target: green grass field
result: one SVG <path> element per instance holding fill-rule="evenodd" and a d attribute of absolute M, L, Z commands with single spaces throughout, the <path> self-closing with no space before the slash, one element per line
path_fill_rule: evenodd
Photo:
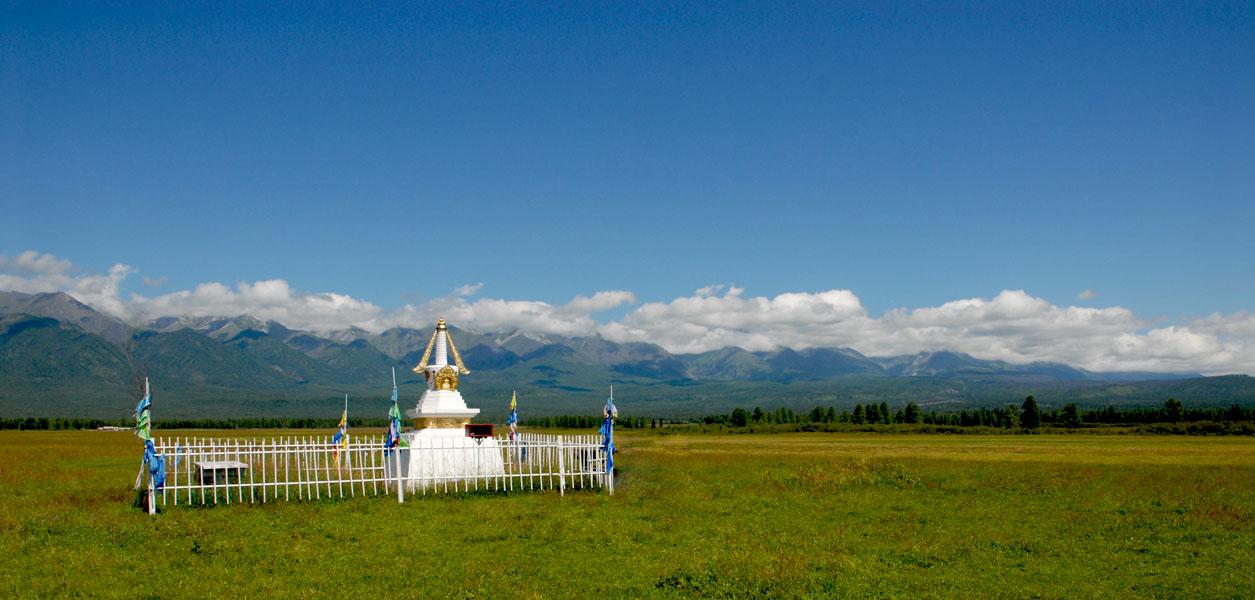
<path fill-rule="evenodd" d="M 391 497 L 170 509 L 153 517 L 134 507 L 129 486 L 138 470 L 141 446 L 129 433 L 3 431 L 0 439 L 0 596 L 206 597 L 271 596 L 471 598 L 764 597 L 1248 598 L 1255 595 L 1255 442 L 1252 438 L 1052 435 L 974 436 L 853 434 L 705 435 L 620 434 L 616 492 L 529 493 L 410 497 L 400 505 Z"/>

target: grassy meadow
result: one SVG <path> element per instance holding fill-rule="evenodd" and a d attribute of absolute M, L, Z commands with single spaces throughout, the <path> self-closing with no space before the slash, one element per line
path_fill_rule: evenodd
<path fill-rule="evenodd" d="M 762 597 L 1247 598 L 1255 596 L 1255 439 L 1240 437 L 1029 435 L 990 436 L 808 433 L 755 435 L 620 433 L 616 493 L 578 492 L 561 497 L 555 492 L 412 497 L 400 505 L 391 497 L 170 509 L 152 517 L 134 506 L 130 487 L 140 464 L 141 446 L 129 432 L 1 432 L 0 437 L 0 597 L 178 597 L 254 596 L 475 598 Z M 209 434 L 261 438 L 278 432 L 236 431 Z"/>

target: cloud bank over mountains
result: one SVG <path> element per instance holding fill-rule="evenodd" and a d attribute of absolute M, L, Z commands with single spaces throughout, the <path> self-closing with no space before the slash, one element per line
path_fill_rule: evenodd
<path fill-rule="evenodd" d="M 485 332 L 515 329 L 566 336 L 600 335 L 615 342 L 653 342 L 673 353 L 697 353 L 735 345 L 751 351 L 788 347 L 850 347 L 870 356 L 902 355 L 925 351 L 952 350 L 1018 364 L 1036 361 L 1061 362 L 1095 371 L 1201 372 L 1206 374 L 1255 373 L 1255 314 L 1248 311 L 1184 319 L 1180 324 L 1163 324 L 1147 320 L 1122 307 L 1094 308 L 1056 305 L 1020 290 L 1004 290 L 993 298 L 958 299 L 935 307 L 893 309 L 878 317 L 870 316 L 852 290 L 786 293 L 772 297 L 745 297 L 743 288 L 716 284 L 698 289 L 690 296 L 641 304 L 616 321 L 601 324 L 592 315 L 639 302 L 631 291 L 601 291 L 558 305 L 537 301 L 472 298 L 484 284 L 467 284 L 442 297 L 390 310 L 344 294 L 295 290 L 281 278 L 229 286 L 214 282 L 158 296 L 121 295 L 121 283 L 137 269 L 118 263 L 105 274 L 89 272 L 53 255 L 27 251 L 13 257 L 0 255 L 0 290 L 34 293 L 64 291 L 97 310 L 136 324 L 167 316 L 233 316 L 245 314 L 301 329 L 328 331 L 354 327 L 376 332 L 395 326 L 426 328 L 441 315 L 459 327 Z"/>

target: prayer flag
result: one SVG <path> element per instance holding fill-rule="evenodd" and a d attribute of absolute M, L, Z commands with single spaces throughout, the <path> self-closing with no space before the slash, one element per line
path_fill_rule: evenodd
<path fill-rule="evenodd" d="M 135 416 L 137 420 L 135 429 L 135 433 L 140 440 L 149 440 L 151 437 L 150 416 L 151 402 L 151 393 L 146 378 L 145 383 L 145 394 L 139 402 L 135 411 Z"/>
<path fill-rule="evenodd" d="M 510 440 L 514 440 L 516 435 L 518 419 L 517 406 L 517 394 L 515 391 L 512 395 L 511 405 L 510 403 L 511 412 L 508 419 L 508 423 L 510 430 L 509 436 Z"/>
<path fill-rule="evenodd" d="M 617 409 L 613 403 L 612 395 L 607 401 L 606 405 L 603 411 L 604 418 L 600 432 L 603 436 L 603 447 L 606 453 L 607 459 L 607 473 L 609 473 L 614 469 L 613 458 L 613 454 L 616 452 L 613 441 L 613 433 L 614 419 L 617 415 Z"/>
<path fill-rule="evenodd" d="M 389 425 L 387 437 L 385 453 L 390 453 L 391 449 L 399 446 L 408 447 L 408 444 L 401 435 L 401 415 L 397 405 L 398 397 L 398 391 L 394 381 L 394 387 L 392 397 L 392 404 L 389 414 Z"/>
<path fill-rule="evenodd" d="M 405 438 L 400 437 L 400 409 L 397 408 L 397 369 L 393 369 L 393 408 L 388 410 L 388 441 L 384 445 L 384 454 L 392 454 L 392 449 L 399 446 L 405 447 L 409 448 L 409 443 L 405 442 Z"/>
<path fill-rule="evenodd" d="M 512 392 L 512 398 L 510 406 L 511 410 L 507 423 L 509 427 L 509 439 L 511 443 L 515 442 L 518 436 L 517 425 L 519 420 L 517 410 L 517 392 Z M 527 449 L 525 445 L 514 450 L 518 461 L 525 461 L 527 456 Z"/>
<path fill-rule="evenodd" d="M 607 468 L 606 472 L 608 473 L 612 471 L 614 467 L 613 458 L 615 451 L 613 440 L 613 421 L 611 417 L 606 417 L 601 427 L 600 432 L 603 436 L 603 448 L 606 452 Z"/>
<path fill-rule="evenodd" d="M 137 405 L 135 414 L 137 421 L 135 432 L 137 436 L 145 442 L 144 454 L 142 460 L 140 473 L 136 482 L 135 489 L 139 488 L 142 481 L 142 476 L 146 466 L 150 476 L 152 490 L 163 489 L 165 481 L 165 460 L 163 456 L 156 453 L 155 447 L 151 437 L 150 417 L 151 413 L 151 391 L 146 377 L 145 382 L 145 393 Z"/>
<path fill-rule="evenodd" d="M 165 479 L 165 460 L 163 456 L 156 453 L 154 443 L 150 439 L 145 442 L 145 450 L 144 461 L 148 466 L 150 474 L 152 478 L 152 488 L 155 490 L 164 488 Z"/>
<path fill-rule="evenodd" d="M 339 428 L 333 439 L 334 448 L 333 453 L 336 467 L 339 468 L 340 464 L 340 450 L 347 448 L 347 412 L 348 396 L 346 393 L 345 408 L 341 420 L 339 424 Z"/>

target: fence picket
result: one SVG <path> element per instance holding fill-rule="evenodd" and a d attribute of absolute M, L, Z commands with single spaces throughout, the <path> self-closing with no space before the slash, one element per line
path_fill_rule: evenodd
<path fill-rule="evenodd" d="M 228 459 L 228 455 L 230 443 L 230 440 L 222 440 L 218 447 L 218 451 L 219 455 L 215 457 L 215 460 L 224 461 Z M 230 480 L 228 475 L 220 485 L 222 487 L 223 497 L 223 502 L 230 505 L 230 488 L 229 486 Z"/>
<path fill-rule="evenodd" d="M 343 496 L 343 469 L 344 463 L 347 459 L 347 456 L 343 456 L 343 454 L 338 447 L 333 448 L 333 453 L 336 459 L 337 478 L 339 481 L 339 496 L 342 500 Z M 329 496 L 331 495 L 329 485 Z M 330 471 L 328 471 L 328 476 L 330 476 Z"/>
<path fill-rule="evenodd" d="M 250 458 L 249 464 L 250 486 L 249 484 L 250 498 L 250 502 L 257 502 L 254 493 L 254 471 L 253 466 L 252 453 L 250 452 L 249 458 Z M 255 438 L 249 443 L 248 449 L 251 451 L 256 441 Z"/>

